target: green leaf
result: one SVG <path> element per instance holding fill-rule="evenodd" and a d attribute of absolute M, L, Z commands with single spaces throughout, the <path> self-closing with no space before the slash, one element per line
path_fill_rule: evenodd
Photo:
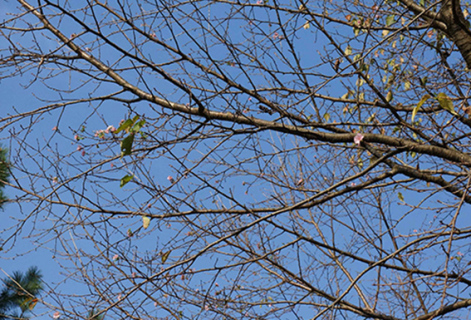
<path fill-rule="evenodd" d="M 428 77 L 424 77 L 420 79 L 420 82 L 422 86 L 425 86 L 426 85 L 428 81 Z"/>
<path fill-rule="evenodd" d="M 140 117 L 141 116 L 137 115 L 132 118 L 133 119 L 128 119 L 121 124 L 115 132 L 116 133 L 118 133 L 122 131 L 131 132 L 132 132 L 137 121 L 138 121 Z M 144 125 L 145 121 L 146 120 L 143 120 L 140 122 L 144 121 L 141 126 Z M 137 130 L 133 132 L 136 132 L 139 130 Z"/>
<path fill-rule="evenodd" d="M 132 151 L 132 147 L 134 139 L 134 133 L 132 133 L 122 140 L 121 145 L 121 157 L 128 155 L 130 155 Z"/>
<path fill-rule="evenodd" d="M 130 119 L 128 119 L 122 123 L 115 132 L 115 134 L 116 134 L 124 130 L 124 131 L 128 131 L 129 128 L 133 125 L 133 121 Z"/>
<path fill-rule="evenodd" d="M 144 126 L 146 122 L 145 120 L 141 120 L 141 121 L 136 122 L 130 130 L 130 132 L 135 132 L 135 133 L 140 131 L 143 126 Z"/>
<path fill-rule="evenodd" d="M 324 120 L 325 118 L 326 122 L 328 122 L 330 118 L 330 114 L 329 113 L 325 113 L 324 116 Z"/>
<path fill-rule="evenodd" d="M 171 250 L 168 251 L 164 253 L 162 253 L 161 262 L 164 263 L 166 262 L 171 252 Z"/>
<path fill-rule="evenodd" d="M 401 202 L 405 202 L 404 199 L 404 198 L 401 192 L 398 192 L 398 197 Z"/>
<path fill-rule="evenodd" d="M 448 111 L 454 115 L 458 114 L 454 111 L 454 107 L 453 104 L 451 100 L 446 94 L 447 93 L 439 93 L 436 98 L 442 108 Z"/>
<path fill-rule="evenodd" d="M 387 15 L 386 22 L 386 27 L 388 27 L 394 23 L 395 21 L 395 16 L 393 15 L 389 15 L 388 17 Z"/>
<path fill-rule="evenodd" d="M 150 218 L 145 216 L 142 216 L 143 224 L 143 228 L 146 229 L 149 227 L 150 223 Z"/>
<path fill-rule="evenodd" d="M 127 175 L 123 177 L 120 182 L 120 187 L 122 188 L 124 186 L 133 179 L 134 175 Z"/>
<path fill-rule="evenodd" d="M 425 94 L 421 99 L 417 105 L 413 108 L 411 122 L 413 122 L 416 115 L 421 106 L 429 99 L 432 97 L 428 94 Z"/>

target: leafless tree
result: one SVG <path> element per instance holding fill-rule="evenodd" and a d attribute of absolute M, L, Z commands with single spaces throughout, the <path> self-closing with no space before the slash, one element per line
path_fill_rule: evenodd
<path fill-rule="evenodd" d="M 4 93 L 22 84 L 24 94 L 9 95 L 0 124 L 4 146 L 9 146 L 11 169 L 10 200 L 2 219 L 10 218 L 2 234 L 4 253 L 24 254 L 19 244 L 29 240 L 39 250 L 51 250 L 54 263 L 62 267 L 62 275 L 49 283 L 49 293 L 41 302 L 45 311 L 69 320 L 103 315 L 115 319 L 466 319 L 470 305 L 471 223 L 469 216 L 471 174 L 470 104 L 471 35 L 467 2 L 456 0 L 326 0 L 322 1 L 238 0 L 82 0 L 11 0 L 1 3 L 0 77 Z"/>

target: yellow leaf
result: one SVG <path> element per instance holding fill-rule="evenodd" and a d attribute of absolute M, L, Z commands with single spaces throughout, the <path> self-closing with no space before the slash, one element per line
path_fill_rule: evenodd
<path fill-rule="evenodd" d="M 28 307 L 30 309 L 28 310 L 33 310 L 36 305 L 38 301 L 38 300 L 39 299 L 36 298 L 32 299 L 32 300 Z"/>
<path fill-rule="evenodd" d="M 351 49 L 350 45 L 348 45 L 345 50 L 344 53 L 346 56 L 351 55 L 352 53 L 352 47 Z"/>
<path fill-rule="evenodd" d="M 143 228 L 146 229 L 149 227 L 150 223 L 150 218 L 145 216 L 142 216 L 143 222 Z"/>
<path fill-rule="evenodd" d="M 165 263 L 167 260 L 171 252 L 171 250 L 168 251 L 164 253 L 162 253 L 162 255 L 161 259 L 162 263 Z"/>
<path fill-rule="evenodd" d="M 436 98 L 442 108 L 446 110 L 455 115 L 456 115 L 456 112 L 454 111 L 454 107 L 452 102 L 450 98 L 445 94 L 447 93 L 439 93 Z"/>
<path fill-rule="evenodd" d="M 398 197 L 401 202 L 404 202 L 404 198 L 401 192 L 398 192 Z"/>
<path fill-rule="evenodd" d="M 391 102 L 393 100 L 393 96 L 392 91 L 389 91 L 386 96 L 386 100 L 387 102 Z"/>
<path fill-rule="evenodd" d="M 308 21 L 306 21 L 303 27 L 305 29 L 309 29 L 310 27 L 310 25 Z"/>
<path fill-rule="evenodd" d="M 416 115 L 421 106 L 431 97 L 429 94 L 425 94 L 421 99 L 417 105 L 413 108 L 411 122 L 413 122 Z"/>

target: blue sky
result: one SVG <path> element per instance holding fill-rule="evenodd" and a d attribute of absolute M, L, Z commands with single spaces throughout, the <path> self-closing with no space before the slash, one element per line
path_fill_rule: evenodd
<path fill-rule="evenodd" d="M 19 76 L 0 80 L 2 118 L 48 106 L 47 111 L 23 117 L 0 132 L 1 143 L 10 149 L 13 168 L 13 187 L 6 190 L 8 197 L 19 202 L 8 204 L 3 212 L 1 240 L 9 239 L 1 256 L 1 270 L 6 273 L 36 265 L 41 269 L 48 287 L 35 311 L 39 319 L 51 319 L 52 311 L 85 313 L 84 305 L 102 307 L 106 304 L 88 295 L 91 286 L 104 297 L 128 310 L 135 304 L 157 317 L 168 316 L 164 305 L 181 305 L 182 311 L 203 318 L 213 316 L 201 307 L 166 297 L 148 277 L 160 273 L 180 278 L 181 283 L 195 290 L 182 293 L 189 302 L 205 290 L 226 293 L 234 283 L 244 280 L 247 288 L 266 285 L 263 265 L 251 264 L 249 273 L 240 262 L 244 254 L 236 255 L 232 246 L 214 242 L 225 232 L 241 225 L 250 225 L 249 231 L 241 233 L 241 244 L 267 252 L 274 261 L 281 254 L 294 272 L 327 285 L 337 274 L 317 273 L 312 263 L 325 263 L 316 247 L 297 246 L 295 234 L 281 231 L 285 224 L 297 231 L 296 216 L 311 222 L 304 231 L 307 236 L 318 237 L 314 221 L 325 227 L 323 235 L 327 242 L 340 242 L 340 247 L 356 252 L 362 252 L 361 243 L 372 234 L 386 231 L 377 229 L 381 220 L 368 205 L 377 200 L 384 205 L 385 215 L 396 217 L 398 236 L 405 242 L 449 222 L 456 208 L 438 207 L 437 203 L 457 203 L 453 197 L 420 193 L 425 184 L 398 183 L 397 187 L 385 186 L 385 198 L 376 199 L 375 194 L 364 192 L 357 203 L 335 202 L 317 209 L 286 212 L 273 218 L 273 223 L 254 223 L 262 214 L 233 216 L 222 219 L 223 215 L 189 215 L 185 218 L 158 219 L 159 215 L 210 207 L 222 211 L 232 208 L 274 206 L 288 199 L 294 202 L 316 194 L 317 187 L 333 185 L 339 172 L 352 175 L 362 168 L 349 165 L 361 158 L 368 163 L 366 152 L 347 147 L 339 152 L 327 144 L 312 148 L 308 141 L 272 131 L 261 131 L 251 137 L 239 132 L 246 127 L 218 121 L 213 127 L 203 125 L 204 119 L 167 110 L 146 101 L 125 101 L 136 98 L 115 84 L 103 81 L 109 79 L 81 60 L 69 65 L 88 71 L 85 75 L 51 63 L 40 71 L 45 80 L 29 84 L 36 74 L 36 64 Z M 201 17 L 220 22 L 219 28 L 205 30 L 180 11 L 180 24 L 159 17 L 138 25 L 155 39 L 176 47 L 181 46 L 188 56 L 226 74 L 246 88 L 261 92 L 260 96 L 289 107 L 303 116 L 316 117 L 314 103 L 324 113 L 319 116 L 330 121 L 344 121 L 345 112 L 327 101 L 278 95 L 268 89 L 274 87 L 304 88 L 306 82 L 316 88 L 316 93 L 340 97 L 356 85 L 358 77 L 335 78 L 331 63 L 340 55 L 314 27 L 304 29 L 305 17 L 285 15 L 278 16 L 261 8 L 247 9 L 247 15 L 265 21 L 257 24 L 240 18 L 239 13 L 221 5 L 207 6 L 200 2 L 186 6 L 201 5 Z M 80 16 L 79 21 L 52 19 L 66 36 L 74 39 L 82 48 L 108 65 L 115 67 L 126 80 L 157 96 L 182 104 L 195 103 L 175 83 L 183 79 L 195 94 L 210 110 L 237 112 L 273 121 L 277 116 L 261 112 L 256 97 L 232 87 L 223 90 L 223 81 L 177 57 L 163 46 L 129 30 L 123 35 L 115 30 L 127 27 L 98 10 L 96 15 L 105 21 L 103 30 L 117 46 L 95 41 L 92 34 L 81 34 L 80 22 L 94 26 L 91 16 Z M 120 157 L 120 143 L 127 133 L 96 133 L 137 115 L 147 122 L 133 144 L 138 151 L 130 157 Z M 59 46 L 53 36 L 35 39 L 28 34 L 17 38 L 25 47 L 38 45 L 45 53 Z M 354 37 L 350 28 L 332 26 L 332 34 L 358 50 L 367 37 Z M 251 309 L 254 314 L 269 311 L 273 300 L 281 297 L 248 295 L 244 288 L 236 287 L 247 300 L 264 301 L 264 306 Z M 190 264 L 179 261 L 210 245 L 215 250 Z M 368 267 L 363 264 L 344 259 L 353 276 Z M 306 320 L 312 315 L 313 309 L 300 303 L 298 315 Z M 20 186 L 57 203 L 51 204 L 20 191 Z M 444 257 L 430 250 L 430 265 L 442 263 Z M 219 219 L 213 236 L 205 235 L 202 229 Z M 114 98 L 72 103 L 76 99 L 113 95 Z M 237 51 L 224 49 L 224 39 L 232 43 L 242 43 Z M 147 230 L 142 227 L 142 214 L 154 215 Z M 464 239 L 452 252 L 469 252 L 469 246 Z M 459 271 L 467 260 L 466 254 L 462 261 L 452 260 L 452 267 Z M 28 220 L 15 238 L 9 238 L 24 218 Z M 131 174 L 134 179 L 121 189 L 120 180 Z M 299 67 L 306 71 L 306 79 L 290 71 Z M 377 275 L 371 271 L 362 281 L 372 283 Z M 468 217 L 461 215 L 458 225 L 469 226 Z M 287 298 L 310 301 L 296 292 Z M 144 44 L 138 50 L 132 47 L 130 39 Z M 288 35 L 296 47 L 290 48 L 283 40 Z M 144 291 L 128 292 L 137 282 Z M 339 160 L 325 167 L 322 162 L 328 158 Z M 372 116 L 374 109 L 364 109 L 362 116 Z M 234 265 L 230 272 L 218 274 L 227 265 Z M 452 289 L 464 296 L 467 289 L 459 287 Z M 299 65 L 285 57 L 300 56 Z M 305 180 L 305 191 L 300 193 L 299 180 Z M 133 61 L 123 55 L 129 51 L 137 58 Z M 65 297 L 62 301 L 53 300 L 58 292 Z M 352 181 L 351 186 L 368 180 L 361 178 Z M 351 290 L 351 300 L 359 300 L 358 294 Z M 332 214 L 331 225 L 321 219 Z M 425 210 L 415 209 L 425 199 Z M 12 10 L 12 1 L 0 4 Z M 278 77 L 271 76 L 270 68 L 279 72 Z M 280 24 L 293 34 L 283 34 Z M 0 49 L 8 44 L 0 37 Z M 155 302 L 145 295 L 153 292 Z M 384 247 L 390 249 L 393 244 L 385 242 Z M 119 315 L 110 309 L 109 317 Z M 257 63 L 267 69 L 257 69 Z M 285 319 L 295 319 L 290 313 Z"/>

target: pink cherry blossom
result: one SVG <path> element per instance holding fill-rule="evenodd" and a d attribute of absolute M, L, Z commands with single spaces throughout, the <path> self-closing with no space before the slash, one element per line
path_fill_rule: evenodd
<path fill-rule="evenodd" d="M 360 145 L 360 144 L 364 137 L 362 134 L 358 133 L 357 133 L 354 138 L 354 142 L 355 144 Z"/>
<path fill-rule="evenodd" d="M 60 313 L 61 312 L 57 311 L 53 314 L 53 319 L 57 319 L 60 318 Z"/>
<path fill-rule="evenodd" d="M 112 133 L 117 130 L 116 129 L 113 125 L 111 125 L 106 128 L 104 132 L 106 133 L 110 133 L 110 132 Z"/>
<path fill-rule="evenodd" d="M 174 178 L 172 176 L 168 176 L 167 179 L 170 183 L 174 183 Z"/>

